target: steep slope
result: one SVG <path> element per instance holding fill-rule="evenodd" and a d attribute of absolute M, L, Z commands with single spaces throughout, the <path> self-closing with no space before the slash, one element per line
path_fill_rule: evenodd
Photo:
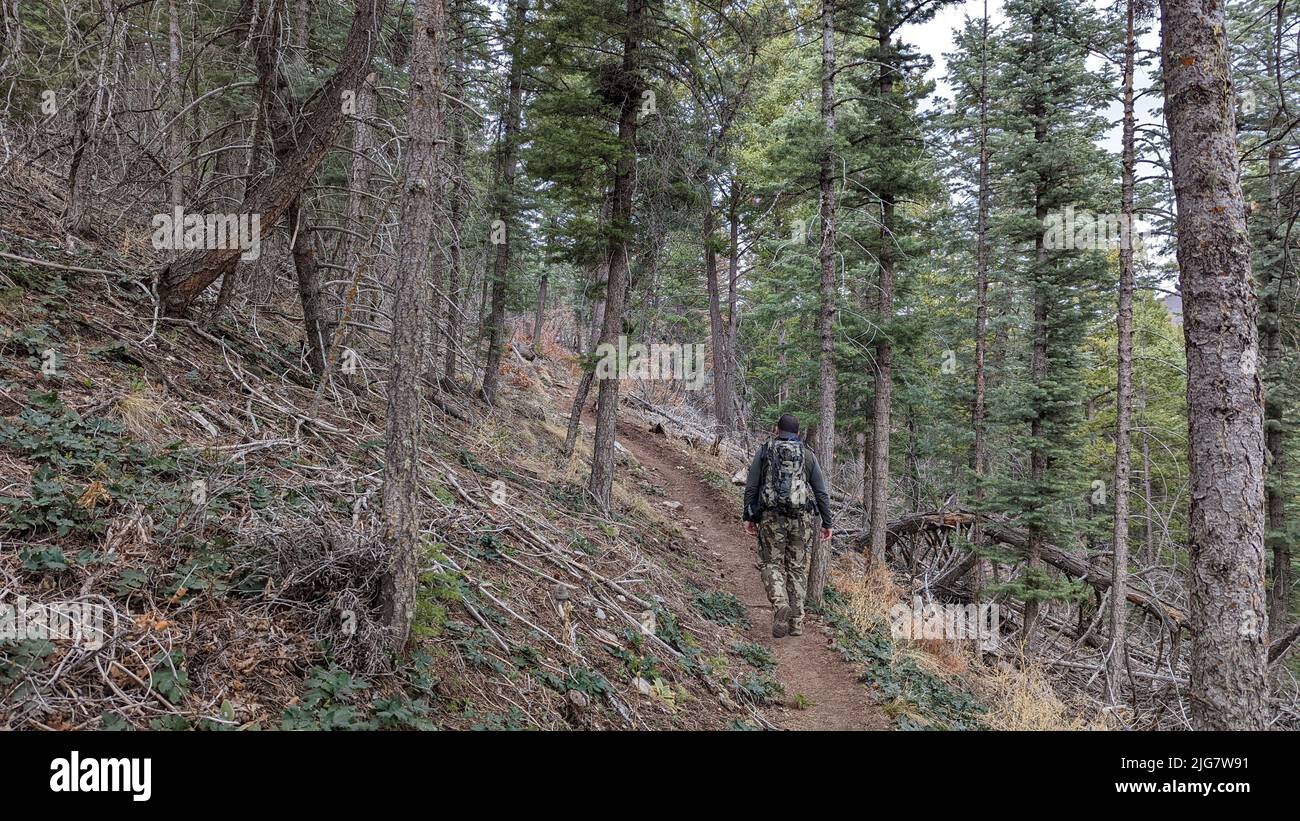
<path fill-rule="evenodd" d="M 782 697 L 768 654 L 713 607 L 726 593 L 698 587 L 700 556 L 680 550 L 681 530 L 635 488 L 654 479 L 633 459 L 623 458 L 610 517 L 591 510 L 582 493 L 587 452 L 560 466 L 553 462 L 563 431 L 547 386 L 572 379 L 572 365 L 553 359 L 505 366 L 503 410 L 491 413 L 466 399 L 467 384 L 443 395 L 423 447 L 425 539 L 415 646 L 407 661 L 375 655 L 378 580 L 385 564 L 374 537 L 382 454 L 382 353 L 360 350 L 358 371 L 320 388 L 300 366 L 291 303 L 205 327 L 192 321 L 157 320 L 149 294 L 139 281 L 143 261 L 93 249 L 80 253 L 6 232 L 0 263 L 0 589 L 4 601 L 86 601 L 103 607 L 105 642 L 99 649 L 30 637 L 0 642 L 0 726 L 40 728 L 152 727 L 171 728 L 708 728 L 777 726 L 764 712 Z"/>

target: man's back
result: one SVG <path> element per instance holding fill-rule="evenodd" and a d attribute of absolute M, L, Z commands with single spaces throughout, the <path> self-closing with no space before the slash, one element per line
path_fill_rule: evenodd
<path fill-rule="evenodd" d="M 771 439 L 758 449 L 748 471 L 743 516 L 747 531 L 757 536 L 761 575 L 773 612 L 772 635 L 777 638 L 802 634 L 810 547 L 817 535 L 813 520 L 813 510 L 820 514 L 823 537 L 828 537 L 832 521 L 830 503 L 823 476 L 814 453 L 804 445 L 797 434 L 798 422 L 787 413 L 781 419 Z"/>
<path fill-rule="evenodd" d="M 814 452 L 804 444 L 796 433 L 780 432 L 758 448 L 749 468 L 745 489 L 743 521 L 757 523 L 764 509 L 763 490 L 768 480 L 771 449 L 781 442 L 797 442 L 801 444 L 803 475 L 806 485 L 812 492 L 812 498 L 805 503 L 807 510 L 818 510 L 823 528 L 832 528 L 832 519 L 830 501 L 824 478 Z"/>

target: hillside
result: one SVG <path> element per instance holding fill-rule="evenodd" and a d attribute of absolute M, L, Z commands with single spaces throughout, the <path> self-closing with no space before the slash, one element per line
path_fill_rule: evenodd
<path fill-rule="evenodd" d="M 565 421 L 558 409 L 579 372 L 572 355 L 551 344 L 546 356 L 505 366 L 504 400 L 499 411 L 462 399 L 466 385 L 443 395 L 450 413 L 433 410 L 433 429 L 421 448 L 426 474 L 419 609 L 410 659 L 376 656 L 376 580 L 385 563 L 376 545 L 374 503 L 382 462 L 381 393 L 363 377 L 341 381 L 324 393 L 295 362 L 294 324 L 266 311 L 247 334 L 231 321 L 207 328 L 190 321 L 155 320 L 133 260 L 88 249 L 77 253 L 5 232 L 1 259 L 0 496 L 5 601 L 90 599 L 105 606 L 107 641 L 97 651 L 32 640 L 1 644 L 3 726 L 53 728 L 692 728 L 800 726 L 776 670 L 810 665 L 773 654 L 754 611 L 768 609 L 752 562 L 709 547 L 740 531 L 735 499 L 725 534 L 715 509 L 661 505 L 686 479 L 664 473 L 673 443 L 631 439 L 653 466 L 623 452 L 613 513 L 601 516 L 585 502 L 579 475 L 590 456 L 586 441 L 567 464 L 556 464 Z M 831 720 L 841 727 L 866 726 L 870 702 L 847 668 L 833 670 L 831 690 L 850 693 L 854 710 Z M 740 584 L 747 609 L 729 591 Z M 646 424 L 628 412 L 625 427 Z"/>
<path fill-rule="evenodd" d="M 1300 206 L 1300 129 L 1288 99 L 1300 81 L 1300 17 L 1258 0 L 1072 3 L 1065 0 L 673 3 L 644 0 L 423 0 L 14 3 L 0 5 L 0 728 L 41 729 L 1080 729 L 1257 731 L 1300 728 L 1300 279 L 1292 273 Z"/>

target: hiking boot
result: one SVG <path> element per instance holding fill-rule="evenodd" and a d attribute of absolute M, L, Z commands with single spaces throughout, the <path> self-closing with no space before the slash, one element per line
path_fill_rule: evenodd
<path fill-rule="evenodd" d="M 787 635 L 789 627 L 789 616 L 790 608 L 784 605 L 777 608 L 773 617 L 772 635 L 776 638 L 781 638 Z"/>
<path fill-rule="evenodd" d="M 799 636 L 804 634 L 803 620 L 801 619 L 791 619 L 789 626 L 789 636 Z"/>

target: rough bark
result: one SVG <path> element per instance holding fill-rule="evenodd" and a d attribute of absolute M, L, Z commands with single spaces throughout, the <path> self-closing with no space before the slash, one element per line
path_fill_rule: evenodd
<path fill-rule="evenodd" d="M 408 94 L 408 143 L 403 174 L 395 271 L 395 311 L 389 374 L 383 495 L 383 535 L 390 563 L 382 585 L 383 615 L 395 650 L 401 650 L 409 636 L 415 613 L 418 566 L 420 475 L 419 451 L 422 427 L 420 390 L 430 296 L 428 264 L 441 265 L 442 255 L 431 248 L 447 239 L 440 208 L 445 201 L 447 182 L 443 168 L 446 29 L 445 0 L 417 0 L 410 90 Z"/>
<path fill-rule="evenodd" d="M 351 28 L 336 70 L 326 82 L 305 114 L 299 132 L 300 138 L 293 150 L 269 177 L 259 182 L 240 207 L 239 212 L 260 215 L 262 226 L 275 225 L 299 196 L 333 145 L 343 122 L 341 95 L 343 91 L 357 89 L 368 71 L 388 0 L 358 0 Z M 169 315 L 184 315 L 196 297 L 215 281 L 235 268 L 241 252 L 238 247 L 195 251 L 158 271 L 158 287 L 164 310 Z"/>
<path fill-rule="evenodd" d="M 319 268 L 316 262 L 312 230 L 308 213 L 301 196 L 291 206 L 287 215 L 287 228 L 292 238 L 291 246 L 301 306 L 304 314 L 305 354 L 310 370 L 318 376 L 324 373 L 329 324 Z"/>
<path fill-rule="evenodd" d="M 329 324 L 319 272 L 314 253 L 314 235 L 304 194 L 300 193 L 291 203 L 286 214 L 286 229 L 289 235 L 303 317 L 305 354 L 310 370 L 318 376 L 324 373 Z M 282 59 L 282 22 L 277 15 L 271 15 L 263 22 L 263 29 L 256 39 L 255 56 L 262 96 L 267 102 L 267 121 L 277 166 L 289 160 L 300 140 L 298 115 L 301 107 L 293 96 L 291 85 L 281 69 Z M 306 19 L 295 22 L 305 30 Z"/>
<path fill-rule="evenodd" d="M 639 73 L 642 20 L 647 0 L 627 0 L 626 12 L 627 28 L 623 38 L 620 77 L 623 94 L 619 118 L 618 137 L 621 148 L 615 175 L 608 253 L 609 273 L 600 344 L 615 344 L 622 328 L 628 269 L 628 244 L 632 230 L 633 196 L 637 155 L 636 139 L 637 119 L 642 81 Z M 597 401 L 592 466 L 588 490 L 598 506 L 607 510 L 611 501 L 619 385 L 619 378 L 600 379 Z"/>
<path fill-rule="evenodd" d="M 985 365 L 987 346 L 989 244 L 988 233 L 991 192 L 989 181 L 990 154 L 988 140 L 988 76 L 987 72 L 988 18 L 987 0 L 984 1 L 981 29 L 981 66 L 979 96 L 977 208 L 976 308 L 974 370 L 974 392 L 972 410 L 973 447 L 971 456 L 974 481 L 972 497 L 976 515 L 970 538 L 977 553 L 983 546 L 982 506 L 987 465 L 986 408 L 986 378 Z M 972 581 L 975 599 L 979 601 L 984 585 L 984 560 L 976 559 Z"/>
<path fill-rule="evenodd" d="M 873 420 L 872 495 L 870 525 L 870 556 L 872 561 L 884 562 L 885 554 L 888 505 L 892 385 L 892 342 L 889 336 L 889 326 L 893 319 L 893 303 L 895 268 L 894 230 L 896 223 L 896 206 L 892 182 L 887 178 L 880 184 L 880 246 L 878 252 L 879 281 L 877 290 L 879 334 L 875 349 Z M 879 71 L 878 78 L 879 104 L 882 110 L 891 103 L 897 70 L 890 39 L 895 28 L 893 0 L 881 0 L 879 5 L 878 34 Z"/>
<path fill-rule="evenodd" d="M 1120 275 L 1117 320 L 1117 366 L 1114 493 L 1113 548 L 1112 570 L 1113 590 L 1110 606 L 1110 633 L 1107 651 L 1107 695 L 1112 704 L 1119 704 L 1120 686 L 1126 665 L 1126 596 L 1129 555 L 1129 495 L 1131 463 L 1134 255 L 1131 230 L 1121 235 L 1124 240 L 1119 251 Z M 1126 11 L 1126 33 L 1123 72 L 1122 180 L 1121 185 L 1121 225 L 1133 226 L 1135 163 L 1134 129 L 1134 68 L 1136 45 L 1135 22 L 1135 0 L 1128 0 Z"/>
<path fill-rule="evenodd" d="M 1258 370 L 1257 307 L 1252 285 L 1250 255 L 1235 133 L 1235 114 L 1229 70 L 1224 6 L 1216 0 L 1162 0 L 1162 60 L 1176 208 L 1177 257 L 1180 273 L 1188 383 L 1190 498 L 1188 532 L 1191 561 L 1191 719 L 1199 729 L 1262 729 L 1266 723 L 1267 686 L 1264 637 L 1267 633 L 1264 576 L 1264 452 L 1262 386 Z"/>
<path fill-rule="evenodd" d="M 817 320 L 817 332 L 820 344 L 819 361 L 820 390 L 816 445 L 817 458 L 828 485 L 832 482 L 835 438 L 837 379 L 834 358 L 834 337 L 837 302 L 835 251 L 836 231 L 835 170 L 834 166 L 835 100 L 834 0 L 821 0 L 821 74 L 820 113 L 822 121 L 822 145 L 819 170 L 820 214 L 820 307 Z M 808 577 L 808 603 L 815 608 L 822 605 L 824 588 L 829 576 L 830 543 L 814 537 Z"/>
<path fill-rule="evenodd" d="M 446 294 L 444 300 L 446 304 L 444 378 L 449 385 L 454 384 L 457 364 L 457 350 L 460 337 L 463 269 L 462 246 L 464 236 L 466 191 L 465 160 L 468 151 L 465 102 L 466 42 L 463 0 L 455 0 L 451 8 L 455 67 L 451 83 L 455 100 L 450 101 L 452 169 L 450 215 L 452 235 L 450 247 Z"/>
<path fill-rule="evenodd" d="M 723 375 L 726 381 L 725 393 L 730 407 L 728 418 L 732 428 L 744 429 L 744 418 L 738 390 L 738 366 L 736 354 L 738 319 L 738 293 L 740 254 L 740 225 L 739 206 L 743 192 L 737 174 L 733 173 L 728 211 L 729 239 L 727 304 L 727 315 L 723 337 L 726 350 L 725 366 Z"/>
<path fill-rule="evenodd" d="M 497 186 L 494 215 L 504 223 L 503 240 L 495 246 L 491 282 L 491 308 L 487 323 L 488 342 L 481 391 L 484 402 L 495 404 L 498 383 L 500 361 L 505 341 L 505 315 L 507 292 L 507 278 L 510 262 L 512 233 L 517 220 L 514 189 L 517 170 L 518 135 L 521 121 L 522 77 L 523 68 L 522 49 L 526 28 L 527 0 L 516 0 L 512 13 L 508 101 L 504 119 L 501 141 L 498 147 L 496 176 Z"/>
<path fill-rule="evenodd" d="M 702 234 L 704 245 L 705 273 L 707 292 L 713 372 L 712 377 L 713 407 L 715 422 L 715 436 L 732 427 L 731 412 L 732 402 L 727 381 L 729 350 L 722 313 L 716 241 L 716 212 L 713 200 L 713 186 L 705 171 L 705 196 Z"/>

